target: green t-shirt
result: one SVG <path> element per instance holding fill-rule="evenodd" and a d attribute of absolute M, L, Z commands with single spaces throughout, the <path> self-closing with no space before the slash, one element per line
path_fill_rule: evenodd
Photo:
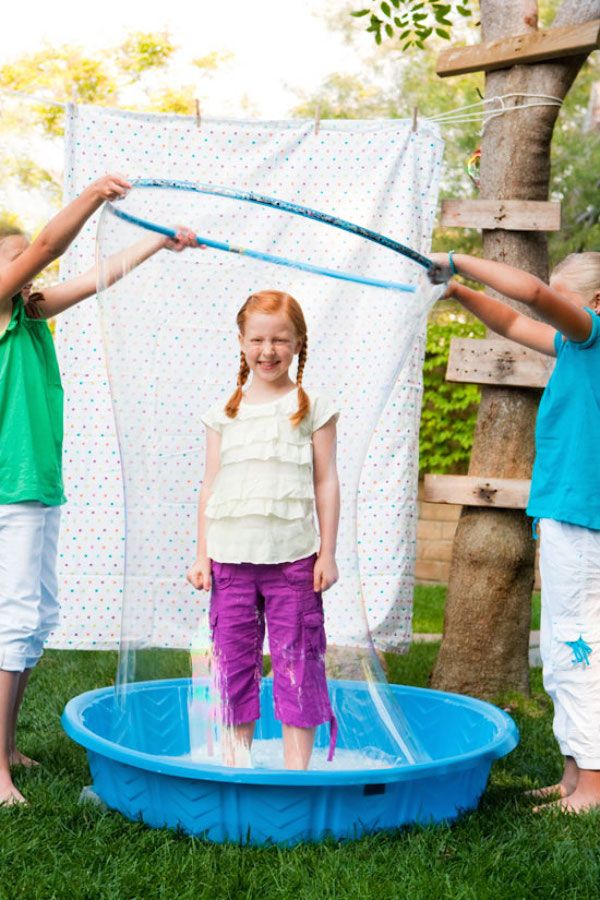
<path fill-rule="evenodd" d="M 51 333 L 45 320 L 31 319 L 26 316 L 22 299 L 19 295 L 14 300 L 12 317 L 6 331 L 0 335 L 0 504 L 35 501 L 54 506 L 65 502 L 62 479 L 63 393 L 58 365 Z"/>

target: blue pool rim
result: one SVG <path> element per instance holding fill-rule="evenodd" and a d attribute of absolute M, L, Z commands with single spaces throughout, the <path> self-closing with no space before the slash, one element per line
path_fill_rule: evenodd
<path fill-rule="evenodd" d="M 206 781 L 286 786 L 291 787 L 314 787 L 334 785 L 356 785 L 371 781 L 380 784 L 390 782 L 412 781 L 470 768 L 486 759 L 491 762 L 507 754 L 517 746 L 519 739 L 518 729 L 511 717 L 501 709 L 487 702 L 463 695 L 410 686 L 390 685 L 392 691 L 401 702 L 402 693 L 436 698 L 451 705 L 467 707 L 494 723 L 498 731 L 493 739 L 468 752 L 415 764 L 369 769 L 291 772 L 287 770 L 234 768 L 215 765 L 203 765 L 191 760 L 179 761 L 175 757 L 156 755 L 130 749 L 98 735 L 84 724 L 83 716 L 91 706 L 108 697 L 115 697 L 115 687 L 106 687 L 86 692 L 71 699 L 67 704 L 61 718 L 62 725 L 68 736 L 87 750 L 120 763 L 169 776 Z M 188 678 L 140 682 L 128 685 L 124 691 L 135 691 L 156 688 L 179 687 L 190 683 Z M 331 680 L 330 686 L 357 690 L 357 682 Z"/>

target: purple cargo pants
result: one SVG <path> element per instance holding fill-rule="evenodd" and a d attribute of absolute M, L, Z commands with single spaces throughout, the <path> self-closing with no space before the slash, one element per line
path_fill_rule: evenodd
<path fill-rule="evenodd" d="M 324 661 L 326 646 L 322 597 L 313 588 L 314 555 L 300 560 L 276 564 L 230 563 L 213 562 L 210 619 L 216 687 L 219 694 L 222 721 L 231 726 L 259 719 L 260 715 L 259 693 L 266 619 L 274 679 L 273 694 L 276 718 L 286 725 L 307 728 L 330 722 L 331 730 L 329 758 L 333 758 L 337 729 L 328 694 Z"/>

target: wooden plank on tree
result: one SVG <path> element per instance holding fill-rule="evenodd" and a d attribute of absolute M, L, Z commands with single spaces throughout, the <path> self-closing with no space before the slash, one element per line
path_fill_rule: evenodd
<path fill-rule="evenodd" d="M 447 199 L 442 201 L 440 224 L 446 226 L 483 229 L 497 229 L 527 231 L 559 231 L 561 227 L 561 204 L 557 202 L 522 200 L 467 200 Z"/>
<path fill-rule="evenodd" d="M 434 503 L 447 503 L 460 505 L 515 509 L 525 509 L 528 501 L 531 480 L 523 479 L 488 478 L 473 476 L 447 475 L 430 475 L 424 475 L 423 500 Z"/>
<path fill-rule="evenodd" d="M 575 55 L 586 55 L 598 46 L 600 35 L 600 19 L 595 19 L 584 23 L 554 28 L 537 30 L 467 47 L 452 47 L 441 52 L 438 57 L 436 72 L 441 77 L 479 71 L 489 71 L 509 67 L 513 65 L 538 62 Z"/>
<path fill-rule="evenodd" d="M 544 388 L 555 365 L 555 359 L 524 347 L 511 341 L 499 339 L 485 339 L 451 338 L 446 377 L 446 381 L 534 388 Z"/>

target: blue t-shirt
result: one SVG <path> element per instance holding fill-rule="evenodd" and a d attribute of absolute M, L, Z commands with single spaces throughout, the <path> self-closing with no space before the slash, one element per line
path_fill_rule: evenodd
<path fill-rule="evenodd" d="M 600 530 L 600 317 L 587 308 L 593 323 L 590 335 L 585 342 L 566 341 L 558 331 L 555 336 L 556 365 L 542 396 L 536 423 L 536 452 L 527 514 L 535 518 L 546 518 Z"/>

